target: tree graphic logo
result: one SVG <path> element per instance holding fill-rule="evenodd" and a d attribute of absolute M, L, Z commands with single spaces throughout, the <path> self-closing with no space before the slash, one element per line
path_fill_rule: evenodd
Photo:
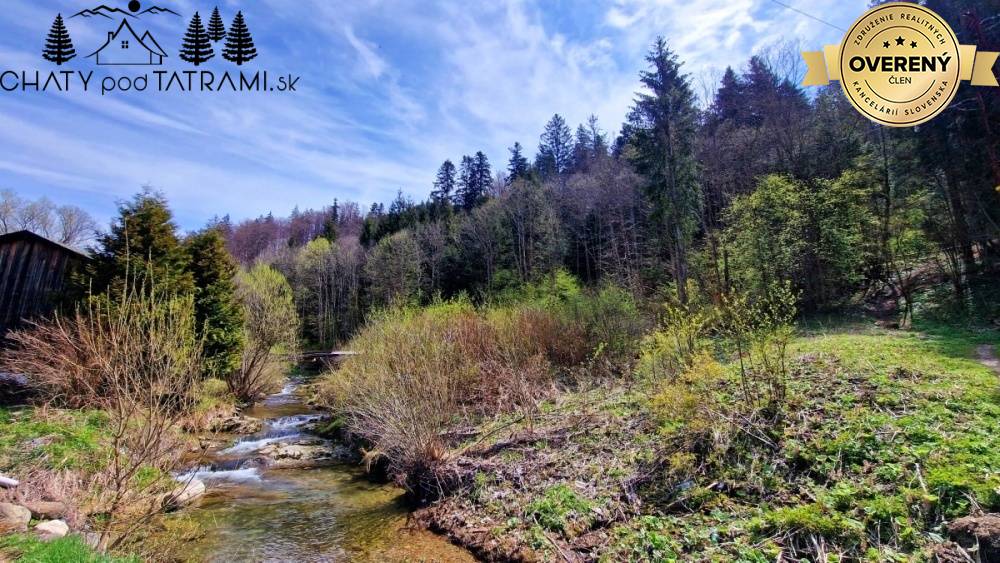
<path fill-rule="evenodd" d="M 47 38 L 43 58 L 60 66 L 77 56 L 69 33 L 64 24 L 61 14 L 58 14 L 53 23 Z"/>
<path fill-rule="evenodd" d="M 227 35 L 223 20 L 220 14 L 218 7 L 216 5 L 210 18 L 208 29 L 209 38 L 214 42 L 220 41 Z"/>
<path fill-rule="evenodd" d="M 213 58 L 215 54 L 211 44 L 211 40 L 203 24 L 198 12 L 195 12 L 184 38 L 180 54 L 180 58 L 185 61 L 193 64 L 199 66 Z"/>
<path fill-rule="evenodd" d="M 257 52 L 252 37 L 244 19 L 242 11 L 239 11 L 234 20 L 227 35 L 225 47 L 223 51 L 223 58 L 232 62 L 239 66 L 257 57 Z"/>

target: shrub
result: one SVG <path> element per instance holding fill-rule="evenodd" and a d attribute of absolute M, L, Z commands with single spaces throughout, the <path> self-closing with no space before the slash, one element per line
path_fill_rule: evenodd
<path fill-rule="evenodd" d="M 86 311 L 78 311 L 75 316 L 40 323 L 10 336 L 16 347 L 5 356 L 5 369 L 27 375 L 52 403 L 95 407 L 107 412 L 108 420 L 104 434 L 109 448 L 109 460 L 95 477 L 92 512 L 104 516 L 95 525 L 102 547 L 114 547 L 136 535 L 162 507 L 155 497 L 173 483 L 168 473 L 179 465 L 182 449 L 177 447 L 174 430 L 193 403 L 193 391 L 201 375 L 201 341 L 195 338 L 195 316 L 192 296 L 172 297 L 155 284 L 129 285 L 90 301 Z"/>
<path fill-rule="evenodd" d="M 660 328 L 643 339 L 641 346 L 641 354 L 638 370 L 640 374 L 654 379 L 675 378 L 690 368 L 695 357 L 707 347 L 706 339 L 715 321 L 715 313 L 712 309 L 694 310 L 686 306 L 666 303 L 660 323 Z"/>
<path fill-rule="evenodd" d="M 720 326 L 722 334 L 730 340 L 736 349 L 743 399 L 747 406 L 754 408 L 763 408 L 776 412 L 784 405 L 787 385 L 787 348 L 793 334 L 792 324 L 795 314 L 795 296 L 788 284 L 778 284 L 762 295 L 754 296 L 744 293 L 733 293 L 723 296 L 723 302 Z"/>
<path fill-rule="evenodd" d="M 248 272 L 241 272 L 237 279 L 238 286 L 237 293 L 243 308 L 244 324 L 244 343 L 239 368 L 229 374 L 226 380 L 230 390 L 239 402 L 251 403 L 277 388 L 289 365 L 286 357 L 296 351 L 299 321 L 297 316 L 291 288 L 282 274 L 268 266 L 260 264 Z"/>
<path fill-rule="evenodd" d="M 339 370 L 324 379 L 319 395 L 343 415 L 348 431 L 370 443 L 372 454 L 387 458 L 390 472 L 422 500 L 432 499 L 450 484 L 441 482 L 435 472 L 451 446 L 445 431 L 473 416 L 520 409 L 530 422 L 538 394 L 549 387 L 557 370 L 584 362 L 589 352 L 585 335 L 556 310 L 539 305 L 508 306 L 476 311 L 466 300 L 438 303 L 420 311 L 411 307 L 378 313 L 350 344 L 360 355 L 349 358 Z"/>

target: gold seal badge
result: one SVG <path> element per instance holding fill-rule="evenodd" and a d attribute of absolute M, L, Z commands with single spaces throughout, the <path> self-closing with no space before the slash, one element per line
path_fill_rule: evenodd
<path fill-rule="evenodd" d="M 888 126 L 899 127 L 913 126 L 927 121 L 942 112 L 955 96 L 960 80 L 971 80 L 973 85 L 998 86 L 992 68 L 998 53 L 976 52 L 976 46 L 959 45 L 956 35 L 945 20 L 932 11 L 918 4 L 898 2 L 880 5 L 866 12 L 852 25 L 839 46 L 826 46 L 823 52 L 802 53 L 810 69 L 803 85 L 825 85 L 831 80 L 840 80 L 843 90 L 854 107 L 869 119 Z"/>

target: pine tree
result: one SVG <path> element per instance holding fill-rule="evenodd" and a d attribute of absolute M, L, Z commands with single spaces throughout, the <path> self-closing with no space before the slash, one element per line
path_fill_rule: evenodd
<path fill-rule="evenodd" d="M 217 42 L 223 39 L 226 35 L 226 30 L 217 5 L 214 9 L 209 22 L 208 31 L 209 37 L 213 42 Z"/>
<path fill-rule="evenodd" d="M 195 284 L 195 313 L 198 334 L 203 340 L 203 349 L 205 357 L 205 372 L 208 377 L 224 378 L 238 367 L 243 342 L 242 337 L 243 316 L 241 307 L 236 298 L 235 276 L 238 270 L 235 262 L 226 249 L 224 239 L 218 230 L 210 228 L 193 235 L 185 244 L 189 257 L 189 268 Z"/>
<path fill-rule="evenodd" d="M 257 52 L 252 37 L 243 17 L 241 10 L 237 14 L 230 28 L 223 51 L 223 58 L 236 64 L 241 65 L 257 57 Z"/>
<path fill-rule="evenodd" d="M 191 21 L 183 41 L 180 57 L 183 61 L 193 63 L 196 67 L 206 62 L 214 57 L 214 53 L 209 36 L 204 27 L 198 12 L 196 12 Z"/>
<path fill-rule="evenodd" d="M 76 53 L 70 36 L 64 24 L 61 14 L 58 14 L 52 25 L 46 41 L 46 46 L 42 56 L 49 61 L 61 65 L 76 57 Z"/>
<path fill-rule="evenodd" d="M 515 142 L 514 146 L 508 149 L 511 154 L 508 164 L 508 183 L 513 184 L 516 180 L 526 178 L 529 172 L 529 166 L 527 158 L 523 154 L 523 149 L 519 142 Z"/>
<path fill-rule="evenodd" d="M 434 189 L 431 193 L 431 199 L 437 205 L 450 201 L 456 187 L 456 168 L 450 160 L 446 160 L 440 167 L 434 182 Z"/>

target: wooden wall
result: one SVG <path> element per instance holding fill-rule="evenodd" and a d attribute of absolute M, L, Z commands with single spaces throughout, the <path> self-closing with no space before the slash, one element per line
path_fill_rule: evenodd
<path fill-rule="evenodd" d="M 82 262 L 82 256 L 60 245 L 29 233 L 25 235 L 12 234 L 0 237 L 0 338 L 4 337 L 9 329 L 17 328 L 23 320 L 50 314 L 61 297 L 71 271 Z"/>

